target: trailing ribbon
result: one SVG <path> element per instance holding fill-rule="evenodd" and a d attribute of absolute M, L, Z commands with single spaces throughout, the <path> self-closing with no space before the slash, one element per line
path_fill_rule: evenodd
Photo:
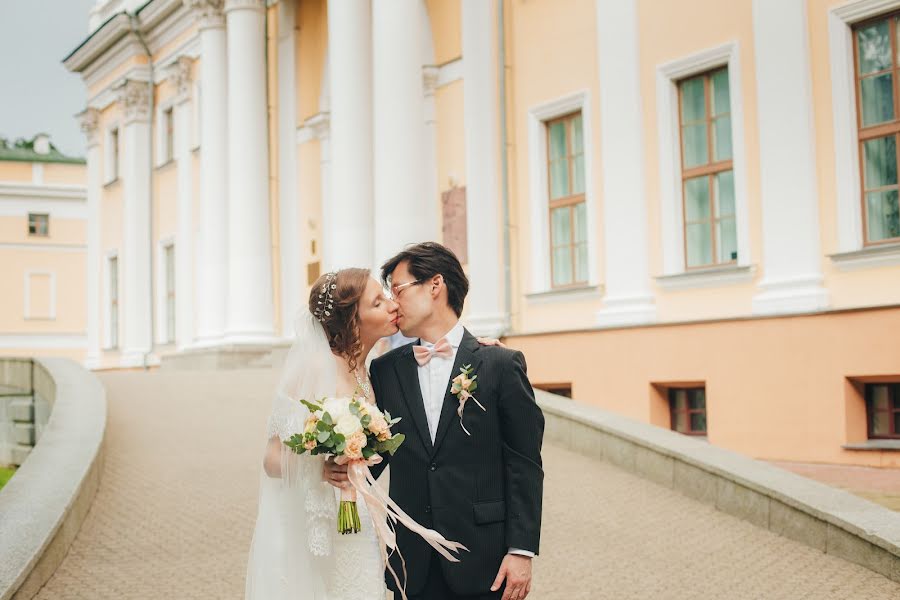
<path fill-rule="evenodd" d="M 377 483 L 368 467 L 379 464 L 383 458 L 377 454 L 366 460 L 350 459 L 340 455 L 334 459 L 337 464 L 348 465 L 348 478 L 351 484 L 364 498 L 368 507 L 377 536 L 381 542 L 380 549 L 385 566 L 394 578 L 403 600 L 408 600 L 405 593 L 406 567 L 405 562 L 396 542 L 396 523 L 401 523 L 412 532 L 417 534 L 442 556 L 452 562 L 459 562 L 458 558 L 450 553 L 469 549 L 460 543 L 447 540 L 439 532 L 423 527 L 408 515 Z M 385 547 L 390 548 L 392 555 L 395 551 L 400 558 L 403 569 L 404 581 L 403 585 L 391 565 Z"/>
<path fill-rule="evenodd" d="M 467 435 L 471 436 L 471 434 L 465 427 L 463 423 L 463 413 L 466 402 L 470 399 L 474 401 L 482 410 L 486 412 L 486 408 L 472 395 L 467 390 L 463 390 L 458 393 L 459 403 L 457 411 L 460 421 L 461 427 Z"/>

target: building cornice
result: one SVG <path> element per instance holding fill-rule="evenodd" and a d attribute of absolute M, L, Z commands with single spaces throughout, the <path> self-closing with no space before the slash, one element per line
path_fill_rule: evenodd
<path fill-rule="evenodd" d="M 86 186 L 72 185 L 7 183 L 0 183 L 0 201 L 9 199 L 14 200 L 19 200 L 24 198 L 49 200 L 86 201 Z"/>

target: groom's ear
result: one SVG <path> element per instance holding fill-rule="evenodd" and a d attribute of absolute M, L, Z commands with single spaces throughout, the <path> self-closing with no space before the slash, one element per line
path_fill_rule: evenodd
<path fill-rule="evenodd" d="M 444 283 L 443 275 L 437 273 L 431 280 L 431 294 L 433 298 L 437 298 L 440 294 L 441 288 L 446 286 L 445 281 Z"/>

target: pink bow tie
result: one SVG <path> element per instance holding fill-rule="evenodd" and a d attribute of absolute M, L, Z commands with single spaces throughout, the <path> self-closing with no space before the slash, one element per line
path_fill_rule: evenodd
<path fill-rule="evenodd" d="M 453 350 L 446 338 L 442 338 L 435 343 L 432 349 L 425 346 L 413 346 L 414 356 L 417 363 L 421 366 L 428 364 L 433 356 L 440 356 L 446 358 L 452 358 L 453 354 Z"/>

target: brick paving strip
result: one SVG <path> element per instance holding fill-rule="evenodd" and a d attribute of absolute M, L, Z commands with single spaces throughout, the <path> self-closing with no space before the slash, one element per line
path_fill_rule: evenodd
<path fill-rule="evenodd" d="M 215 372 L 106 373 L 100 376 L 108 390 L 109 412 L 105 471 L 94 504 L 64 562 L 38 596 L 41 600 L 161 599 L 241 599 L 248 546 L 254 524 L 262 433 L 276 374 L 268 370 Z M 900 585 L 868 570 L 771 533 L 612 466 L 548 445 L 544 451 L 546 479 L 541 557 L 535 561 L 535 584 L 531 597 L 538 600 L 617 599 L 837 599 L 898 600 Z"/>

